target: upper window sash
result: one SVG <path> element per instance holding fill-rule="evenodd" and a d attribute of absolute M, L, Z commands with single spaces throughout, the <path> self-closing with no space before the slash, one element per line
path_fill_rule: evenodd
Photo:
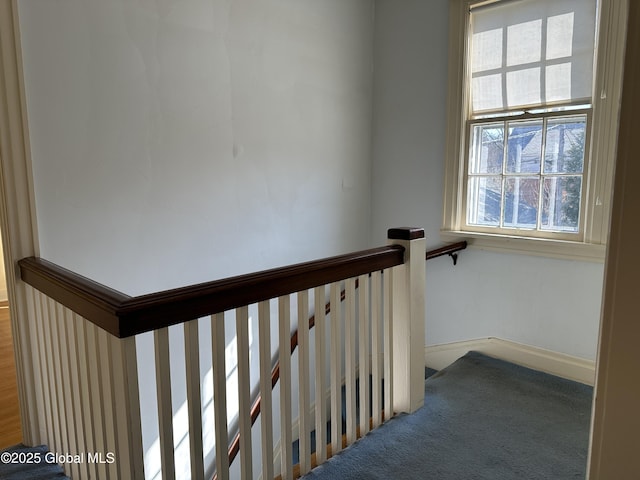
<path fill-rule="evenodd" d="M 596 11 L 595 0 L 522 0 L 517 2 L 496 2 L 479 9 L 472 7 L 469 15 L 468 86 L 470 90 L 470 112 L 472 116 L 493 112 L 522 110 L 537 106 L 549 106 L 568 103 L 590 103 L 593 87 L 594 48 Z"/>

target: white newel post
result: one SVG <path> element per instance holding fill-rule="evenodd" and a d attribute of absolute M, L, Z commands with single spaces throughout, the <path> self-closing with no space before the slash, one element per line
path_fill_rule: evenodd
<path fill-rule="evenodd" d="M 405 248 L 404 264 L 393 268 L 392 274 L 392 291 L 391 300 L 393 347 L 392 359 L 393 365 L 393 412 L 413 412 L 424 405 L 424 366 L 425 320 L 426 241 L 423 228 L 395 228 L 388 231 L 388 243 L 400 245 Z"/>

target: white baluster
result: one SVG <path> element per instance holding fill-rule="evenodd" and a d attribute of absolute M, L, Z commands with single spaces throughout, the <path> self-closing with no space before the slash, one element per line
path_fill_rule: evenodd
<path fill-rule="evenodd" d="M 337 454 L 342 448 L 342 438 L 341 389 L 341 316 L 340 287 L 339 283 L 332 283 L 330 289 L 330 303 L 331 307 L 330 318 L 331 337 L 330 354 L 330 371 L 331 393 L 331 437 L 332 455 Z"/>
<path fill-rule="evenodd" d="M 39 296 L 41 306 L 43 330 L 43 342 L 42 346 L 44 355 L 44 370 L 46 373 L 46 378 L 48 385 L 44 385 L 48 390 L 50 414 L 52 416 L 51 429 L 49 435 L 51 443 L 50 446 L 53 451 L 62 451 L 62 444 L 60 418 L 58 414 L 58 393 L 56 387 L 56 380 L 51 341 L 52 336 L 51 327 L 51 320 L 52 314 L 48 300 L 45 295 L 41 294 Z"/>
<path fill-rule="evenodd" d="M 116 444 L 117 456 L 115 464 L 120 471 L 117 478 L 144 478 L 144 465 L 138 377 L 137 365 L 136 342 L 135 337 L 120 339 L 110 337 L 111 346 L 113 354 L 113 380 L 114 390 L 113 399 L 116 416 L 116 431 L 118 436 Z"/>
<path fill-rule="evenodd" d="M 175 480 L 175 464 L 173 430 L 173 418 L 171 388 L 170 359 L 168 328 L 162 328 L 154 331 L 155 362 L 156 374 L 156 383 L 158 414 L 160 448 L 162 475 L 163 480 Z"/>
<path fill-rule="evenodd" d="M 185 360 L 186 376 L 186 384 L 189 430 L 190 456 L 191 476 L 192 480 L 204 480 L 203 442 L 202 429 L 202 419 L 200 363 L 200 356 L 198 326 L 198 320 L 193 320 L 184 323 Z"/>
<path fill-rule="evenodd" d="M 105 420 L 103 412 L 104 406 L 104 394 L 102 386 L 102 376 L 103 376 L 98 338 L 98 327 L 89 322 L 86 322 L 86 343 L 89 368 L 89 380 L 91 399 L 93 406 L 92 411 L 95 430 L 95 444 L 96 452 L 107 452 L 107 447 Z M 112 478 L 106 465 L 98 462 L 97 467 L 99 478 L 104 479 Z"/>
<path fill-rule="evenodd" d="M 240 458 L 241 478 L 245 480 L 253 479 L 252 456 L 251 427 L 250 409 L 251 411 L 250 384 L 249 343 L 249 323 L 248 306 L 244 306 L 236 309 L 236 324 L 238 364 L 239 420 L 240 446 Z"/>
<path fill-rule="evenodd" d="M 225 341 L 225 336 L 224 313 L 219 313 L 211 316 L 211 333 L 213 376 L 213 387 L 214 409 L 216 464 L 217 480 L 229 480 L 228 437 L 226 395 Z"/>
<path fill-rule="evenodd" d="M 298 292 L 298 352 L 299 366 L 298 370 L 299 390 L 299 449 L 300 471 L 301 475 L 305 474 L 310 470 L 311 460 L 311 448 L 310 441 L 311 425 L 310 412 L 309 357 L 309 333 L 308 322 L 309 310 L 308 291 Z"/>
<path fill-rule="evenodd" d="M 395 272 L 394 268 L 384 270 L 383 295 L 383 328 L 384 350 L 384 417 L 385 421 L 389 419 L 393 416 L 393 389 L 394 385 L 393 378 L 393 362 L 394 356 L 393 345 L 393 305 L 394 299 L 392 293 L 393 277 Z"/>
<path fill-rule="evenodd" d="M 81 398 L 81 382 L 79 374 L 78 356 L 76 334 L 74 322 L 74 315 L 71 310 L 65 309 L 63 325 L 63 334 L 66 338 L 67 352 L 66 356 L 67 360 L 65 367 L 69 373 L 70 383 L 69 391 L 70 402 L 73 414 L 75 418 L 75 445 L 70 446 L 73 450 L 71 453 L 86 451 L 85 439 L 87 434 L 84 422 L 84 408 Z M 77 478 L 84 478 L 89 476 L 87 468 L 87 462 L 71 464 L 71 476 Z"/>
<path fill-rule="evenodd" d="M 369 275 L 363 275 L 359 277 L 358 299 L 359 303 L 359 381 L 360 403 L 360 435 L 363 436 L 369 431 L 370 408 L 369 403 L 370 396 L 369 391 L 369 376 L 370 348 L 369 344 L 370 340 L 369 332 L 370 328 L 369 279 Z"/>
<path fill-rule="evenodd" d="M 381 389 L 382 381 L 381 356 L 382 339 L 381 334 L 382 288 L 382 276 L 380 271 L 372 272 L 371 283 L 371 340 L 372 358 L 371 362 L 372 376 L 372 418 L 373 428 L 378 427 L 382 422 L 382 393 Z"/>
<path fill-rule="evenodd" d="M 315 424 L 316 438 L 316 458 L 318 465 L 326 460 L 326 444 L 327 446 L 326 431 L 327 421 L 325 392 L 326 390 L 326 354 L 325 321 L 326 317 L 325 310 L 325 286 L 315 288 L 314 293 L 315 327 L 315 410 L 316 420 Z"/>
<path fill-rule="evenodd" d="M 74 318 L 75 332 L 77 343 L 77 360 L 82 409 L 84 424 L 85 428 L 84 433 L 84 440 L 87 451 L 96 452 L 96 430 L 93 411 L 94 407 L 91 399 L 89 361 L 87 353 L 87 335 L 86 330 L 88 323 L 79 315 L 74 313 Z M 89 473 L 92 478 L 99 478 L 98 473 L 98 466 L 95 462 L 90 464 L 87 462 Z"/>
<path fill-rule="evenodd" d="M 110 347 L 111 334 L 100 328 L 96 327 L 95 332 L 95 338 L 99 360 L 98 364 L 102 367 L 99 375 L 100 385 L 101 408 L 102 412 L 104 433 L 104 447 L 96 452 L 104 457 L 109 451 L 113 452 L 116 448 L 117 444 L 116 439 L 116 423 L 114 409 L 114 401 L 113 394 L 114 392 L 113 379 L 112 353 Z M 108 473 L 106 478 L 118 479 L 118 465 L 114 462 L 112 463 L 105 463 L 105 468 Z"/>
<path fill-rule="evenodd" d="M 50 312 L 50 322 L 52 334 L 50 341 L 52 346 L 54 361 L 53 366 L 55 373 L 57 394 L 58 398 L 58 413 L 61 426 L 62 452 L 70 452 L 74 427 L 73 413 L 71 409 L 70 398 L 65 394 L 70 391 L 70 387 L 68 383 L 68 370 L 62 367 L 63 351 L 64 345 L 66 341 L 61 329 L 61 323 L 64 317 L 63 306 L 49 298 Z"/>
<path fill-rule="evenodd" d="M 291 480 L 293 477 L 292 466 L 292 432 L 291 409 L 291 366 L 290 343 L 290 303 L 289 294 L 278 298 L 279 306 L 279 354 L 280 376 L 280 398 L 281 436 L 281 475 L 283 480 Z"/>
<path fill-rule="evenodd" d="M 270 326 L 271 322 L 270 315 L 270 302 L 267 300 L 259 303 L 259 346 L 260 368 L 260 389 L 261 403 L 260 407 L 261 429 L 262 457 L 262 478 L 270 480 L 274 478 L 273 451 L 273 424 L 271 370 L 271 355 Z"/>
<path fill-rule="evenodd" d="M 356 297 L 355 278 L 346 279 L 345 294 L 345 382 L 346 406 L 346 432 L 347 444 L 352 444 L 357 439 L 356 432 L 356 351 L 356 335 L 355 331 L 356 317 Z"/>

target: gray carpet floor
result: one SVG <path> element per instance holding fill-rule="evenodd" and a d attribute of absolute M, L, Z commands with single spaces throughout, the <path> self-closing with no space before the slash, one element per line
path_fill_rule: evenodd
<path fill-rule="evenodd" d="M 518 366 L 473 352 L 463 357 L 425 381 L 425 406 L 411 415 L 398 415 L 305 476 L 305 480 L 326 479 L 374 479 L 495 480 L 550 479 L 557 480 L 585 478 L 590 423 L 592 392 L 591 387 Z"/>

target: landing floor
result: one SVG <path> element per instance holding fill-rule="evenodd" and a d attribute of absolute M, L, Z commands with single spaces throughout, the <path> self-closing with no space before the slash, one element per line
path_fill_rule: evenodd
<path fill-rule="evenodd" d="M 5 304 L 0 305 L 0 449 L 20 443 L 22 439 L 20 416 L 17 391 L 15 362 L 12 338 L 9 309 Z"/>

